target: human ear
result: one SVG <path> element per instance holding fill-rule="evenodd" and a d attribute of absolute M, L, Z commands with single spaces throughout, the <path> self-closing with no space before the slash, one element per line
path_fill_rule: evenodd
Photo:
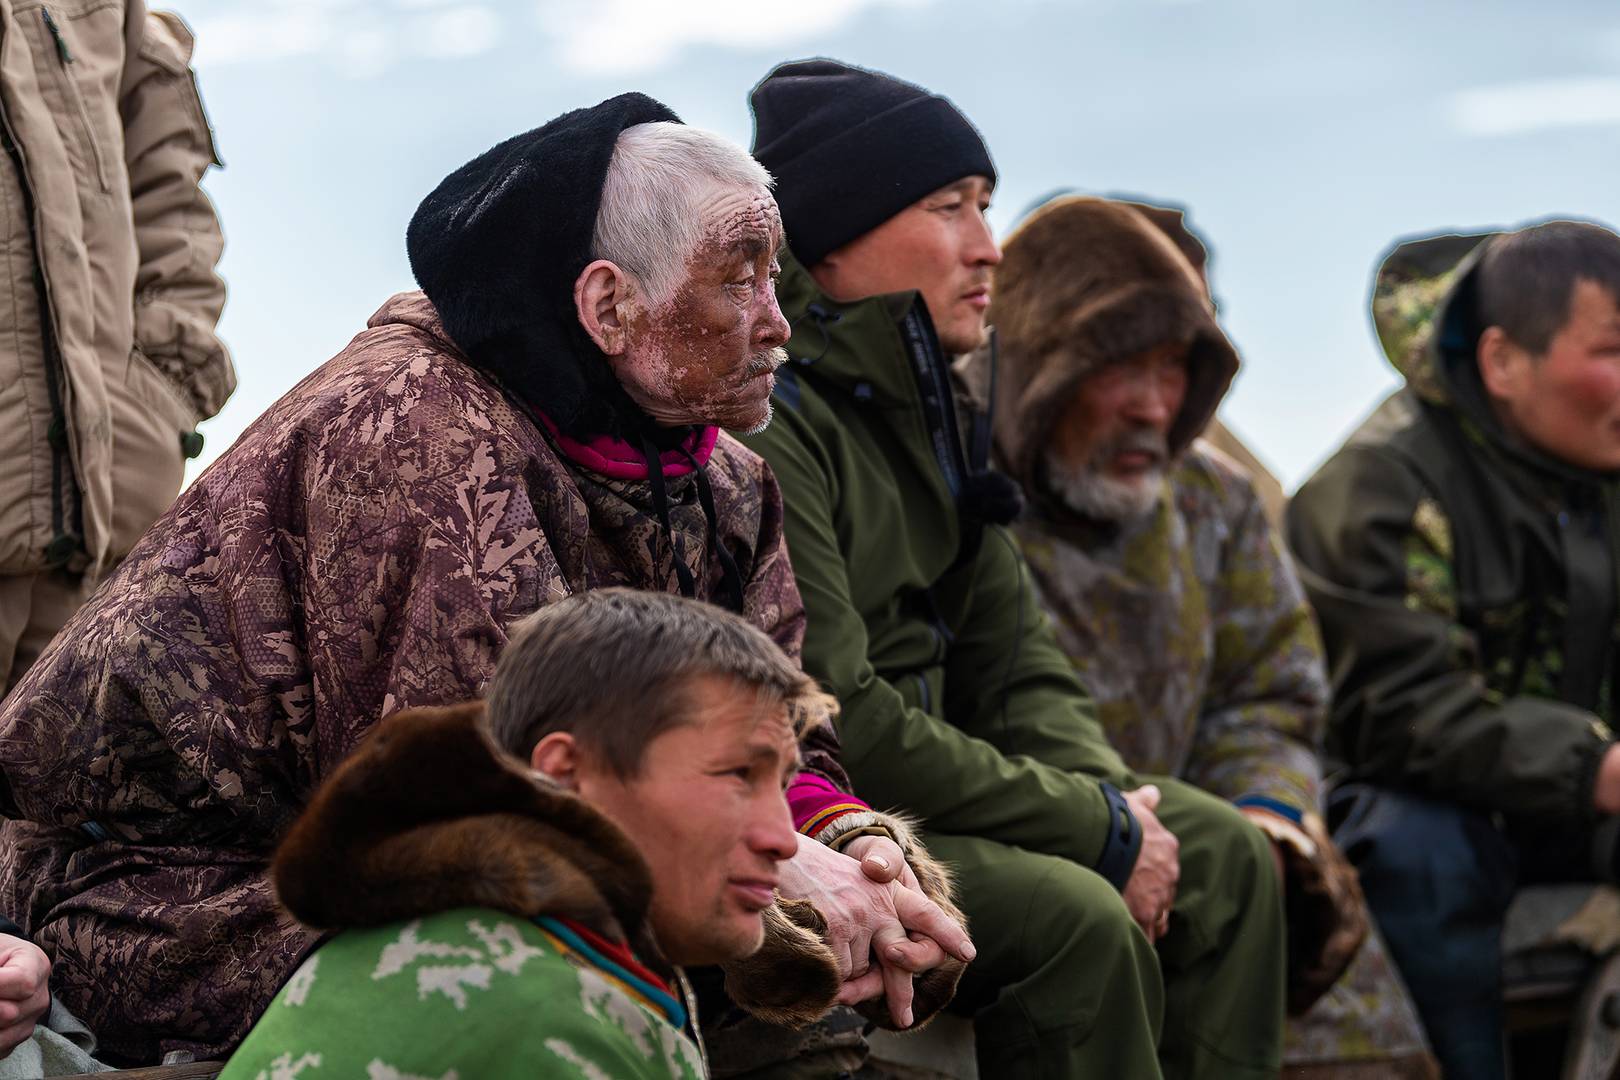
<path fill-rule="evenodd" d="M 1519 397 L 1520 385 L 1528 358 L 1523 349 L 1510 339 L 1500 326 L 1490 326 L 1481 334 L 1476 351 L 1477 361 L 1482 381 L 1489 395 L 1494 399 L 1511 400 Z"/>
<path fill-rule="evenodd" d="M 550 778 L 566 789 L 578 791 L 580 758 L 578 745 L 570 732 L 551 732 L 540 739 L 531 751 L 530 764 L 535 771 Z"/>
<path fill-rule="evenodd" d="M 612 356 L 622 355 L 626 348 L 626 312 L 623 307 L 631 298 L 632 293 L 628 277 L 618 266 L 608 260 L 596 260 L 585 267 L 576 280 L 574 291 L 576 314 L 582 326 L 603 353 Z"/>

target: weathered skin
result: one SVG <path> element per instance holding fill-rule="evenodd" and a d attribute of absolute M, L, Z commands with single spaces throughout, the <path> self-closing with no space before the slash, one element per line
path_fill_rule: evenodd
<path fill-rule="evenodd" d="M 701 211 L 708 224 L 688 262 L 684 279 L 670 300 L 637 310 L 630 320 L 629 347 L 616 368 L 636 405 L 667 426 L 702 423 L 745 432 L 759 431 L 769 422 L 773 373 L 787 358 L 779 343 L 788 331 L 775 298 L 776 253 L 784 240 L 779 212 L 769 192 L 762 187 L 750 189 L 729 188 L 718 193 Z"/>
<path fill-rule="evenodd" d="M 576 590 L 616 585 L 678 592 L 669 544 L 652 513 L 647 482 L 605 480 L 562 459 L 534 422 L 459 357 L 421 293 L 393 297 L 352 344 L 268 410 L 180 499 L 62 634 L 0 710 L 6 822 L 0 835 L 0 901 L 55 958 L 53 988 L 98 1034 L 112 1058 L 152 1062 L 169 1049 L 216 1056 L 239 1040 L 311 943 L 278 913 L 265 872 L 270 849 L 315 788 L 382 715 L 410 706 L 454 703 L 478 695 L 515 619 Z M 717 532 L 742 571 L 745 614 L 796 657 L 803 629 L 802 607 L 782 542 L 780 497 L 771 474 L 756 455 L 721 434 L 707 468 L 718 515 Z M 716 594 L 722 579 L 690 475 L 668 479 L 672 522 L 701 599 Z M 831 765 L 812 743 L 804 748 L 811 768 Z"/>

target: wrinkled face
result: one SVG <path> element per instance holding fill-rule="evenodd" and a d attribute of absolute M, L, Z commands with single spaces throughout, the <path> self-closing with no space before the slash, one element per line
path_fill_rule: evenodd
<path fill-rule="evenodd" d="M 783 347 L 790 332 L 775 297 L 776 255 L 784 237 L 776 203 L 765 187 L 719 189 L 703 206 L 704 234 L 688 261 L 685 278 L 671 299 L 631 316 L 625 353 L 615 359 L 616 372 L 633 401 L 662 425 L 706 424 L 749 433 L 760 431 L 770 422 L 774 370 L 787 359 Z"/>
<path fill-rule="evenodd" d="M 798 766 L 797 746 L 785 706 L 762 708 L 754 689 L 728 677 L 702 676 L 689 681 L 684 693 L 691 721 L 664 730 L 647 745 L 638 775 L 624 780 L 606 769 L 583 764 L 578 775 L 578 793 L 617 823 L 641 851 L 652 872 L 654 891 L 649 918 L 661 947 L 672 962 L 684 965 L 711 964 L 747 956 L 759 949 L 763 936 L 762 912 L 773 903 L 778 878 L 777 863 L 795 854 L 797 839 L 783 792 Z"/>
<path fill-rule="evenodd" d="M 820 286 L 834 299 L 845 301 L 910 290 L 920 291 L 945 351 L 966 354 L 983 343 L 992 269 L 1002 259 L 986 219 L 992 188 L 989 179 L 973 175 L 939 189 L 828 256 L 811 271 Z"/>
<path fill-rule="evenodd" d="M 1081 381 L 1056 421 L 1045 459 L 1048 485 L 1072 510 L 1097 520 L 1125 523 L 1144 517 L 1154 508 L 1170 461 L 1168 434 L 1183 405 L 1188 385 L 1187 343 L 1167 343 L 1128 359 L 1104 366 Z"/>
<path fill-rule="evenodd" d="M 1510 361 L 1511 374 L 1495 391 L 1499 413 L 1508 427 L 1541 451 L 1579 468 L 1602 472 L 1620 470 L 1620 306 L 1613 295 L 1596 282 L 1580 279 L 1572 291 L 1569 318 L 1539 358 L 1524 353 Z"/>

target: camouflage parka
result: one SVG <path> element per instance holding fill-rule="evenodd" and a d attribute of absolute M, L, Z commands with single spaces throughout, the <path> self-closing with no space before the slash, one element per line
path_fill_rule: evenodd
<path fill-rule="evenodd" d="M 182 495 L 55 641 L 0 708 L 0 895 L 0 904 L 54 957 L 53 990 L 96 1031 L 110 1060 L 151 1063 L 173 1049 L 218 1056 L 243 1036 L 315 939 L 278 909 L 267 874 L 270 851 L 318 786 L 382 716 L 405 707 L 459 703 L 481 693 L 514 620 L 575 591 L 614 585 L 677 592 L 676 557 L 683 558 L 701 599 L 719 596 L 725 575 L 714 544 L 727 548 L 743 579 L 743 613 L 795 657 L 803 635 L 803 610 L 783 543 L 781 494 L 764 462 L 722 433 L 705 466 L 717 520 L 708 522 L 692 474 L 666 476 L 672 537 L 659 525 L 647 480 L 609 480 L 564 457 L 531 416 L 463 358 L 422 293 L 393 297 L 355 340 L 276 403 Z M 804 747 L 808 766 L 837 771 L 834 763 L 817 733 Z"/>
<path fill-rule="evenodd" d="M 1353 776 L 1502 814 L 1511 824 L 1581 830 L 1596 826 L 1592 787 L 1600 758 L 1612 741 L 1617 649 L 1616 529 L 1620 527 L 1620 482 L 1557 462 L 1508 435 L 1490 409 L 1475 359 L 1474 271 L 1485 237 L 1448 235 L 1401 244 L 1384 261 L 1375 285 L 1372 310 L 1381 341 L 1407 385 L 1382 404 L 1299 492 L 1288 510 L 1289 538 L 1322 625 L 1336 683 L 1329 747 Z M 1613 866 L 1593 865 L 1600 877 L 1613 877 Z"/>
<path fill-rule="evenodd" d="M 1322 783 L 1321 746 L 1330 700 L 1321 639 L 1303 588 L 1254 482 L 1242 466 L 1195 434 L 1211 419 L 1238 365 L 1237 354 L 1216 323 L 1202 284 L 1179 253 L 1133 207 L 1105 200 L 1076 199 L 1048 206 L 1061 216 L 1008 241 L 993 305 L 1001 340 L 996 445 L 999 460 L 1023 483 L 1029 510 L 1014 527 L 1042 604 L 1064 650 L 1093 698 L 1110 741 L 1133 770 L 1182 778 L 1218 796 L 1265 811 L 1275 803 L 1299 816 L 1318 812 Z M 1188 391 L 1168 438 L 1173 459 L 1150 514 L 1124 525 L 1092 521 L 1071 510 L 1046 481 L 1045 449 L 1061 409 L 1088 375 L 1168 340 L 1190 341 Z M 1405 989 L 1375 932 L 1327 993 L 1287 1026 L 1283 1061 L 1291 1066 L 1374 1062 L 1383 1076 L 1423 1075 L 1424 1035 Z M 968 391 L 982 398 L 989 377 L 990 349 L 982 349 L 961 366 Z"/>

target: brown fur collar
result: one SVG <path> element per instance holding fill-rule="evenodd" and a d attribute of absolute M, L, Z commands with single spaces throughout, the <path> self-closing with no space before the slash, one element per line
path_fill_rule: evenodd
<path fill-rule="evenodd" d="M 408 709 L 384 719 L 325 782 L 279 846 L 271 873 L 282 904 L 303 923 L 321 930 L 383 924 L 463 906 L 491 907 L 521 916 L 553 915 L 575 919 L 609 938 L 628 941 L 639 954 L 650 945 L 644 922 L 652 885 L 646 865 L 629 840 L 607 818 L 570 793 L 545 783 L 496 748 L 481 726 L 482 704 L 472 703 L 450 707 Z"/>
<path fill-rule="evenodd" d="M 484 730 L 480 702 L 448 707 L 406 709 L 381 721 L 322 786 L 282 842 L 272 863 L 272 878 L 282 904 L 301 922 L 318 930 L 380 925 L 465 906 L 489 907 L 523 917 L 550 915 L 574 919 L 612 940 L 625 940 L 643 962 L 670 975 L 645 920 L 652 887 L 648 867 L 629 839 L 607 818 L 572 794 L 543 781 L 496 747 Z M 737 1003 L 767 1019 L 806 1023 L 833 1006 L 839 981 L 833 953 L 815 932 L 820 916 L 806 902 L 783 902 L 767 911 L 765 944 L 757 955 L 726 968 L 747 990 Z"/>
<path fill-rule="evenodd" d="M 1201 277 L 1166 233 L 1136 207 L 1120 202 L 1079 196 L 1054 199 L 1032 214 L 1007 240 L 994 285 L 990 319 L 996 325 L 999 368 L 994 425 L 997 449 L 1004 468 L 1031 493 L 1036 493 L 1040 455 L 1057 415 L 1081 379 L 1102 366 L 1170 340 L 1191 342 L 1189 392 L 1168 436 L 1172 453 L 1180 453 L 1207 424 L 1238 368 L 1237 354 L 1219 327 Z M 974 369 L 986 362 L 982 351 L 969 365 L 969 383 L 981 381 Z"/>

